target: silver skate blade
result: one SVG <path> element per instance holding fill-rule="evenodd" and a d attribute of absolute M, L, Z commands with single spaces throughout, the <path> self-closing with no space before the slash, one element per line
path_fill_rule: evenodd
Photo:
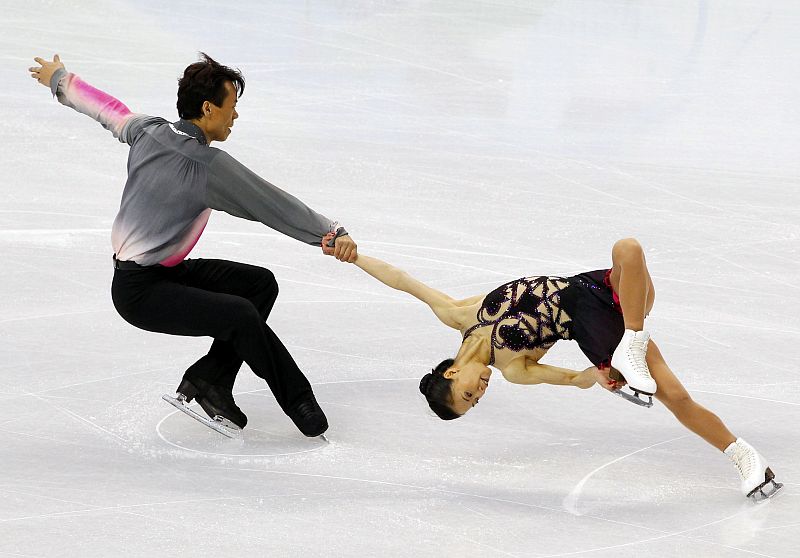
<path fill-rule="evenodd" d="M 164 394 L 162 399 L 189 416 L 213 430 L 229 438 L 242 438 L 241 429 L 237 426 L 223 417 L 217 416 L 213 420 L 199 414 L 186 403 L 185 399 Z"/>
<path fill-rule="evenodd" d="M 321 435 L 317 437 L 319 438 L 323 441 L 328 444 L 330 444 L 330 442 L 326 436 L 324 435 L 326 434 L 321 434 Z"/>
<path fill-rule="evenodd" d="M 612 391 L 612 393 L 637 405 L 647 408 L 651 408 L 653 405 L 652 396 L 648 395 L 649 399 L 647 402 L 641 399 L 636 395 L 618 389 Z"/>
<path fill-rule="evenodd" d="M 770 499 L 778 493 L 783 487 L 783 483 L 778 483 L 773 478 L 757 488 L 748 495 L 748 498 L 757 503 L 760 503 Z"/>

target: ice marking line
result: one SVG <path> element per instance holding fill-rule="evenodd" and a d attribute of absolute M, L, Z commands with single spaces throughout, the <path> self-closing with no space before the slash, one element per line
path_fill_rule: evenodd
<path fill-rule="evenodd" d="M 320 443 L 314 447 L 307 449 L 290 452 L 263 454 L 238 454 L 222 453 L 195 449 L 183 446 L 172 442 L 166 438 L 161 430 L 162 424 L 173 415 L 182 411 L 174 410 L 160 420 L 156 427 L 156 431 L 161 440 L 174 447 L 182 450 L 200 454 L 210 455 L 214 455 L 222 457 L 247 457 L 251 458 L 262 457 L 274 457 L 294 455 L 311 452 L 327 447 L 330 444 Z M 235 443 L 241 440 L 234 440 Z M 303 441 L 308 442 L 308 440 Z"/>
<path fill-rule="evenodd" d="M 562 504 L 563 508 L 571 514 L 577 516 L 584 515 L 577 510 L 577 504 L 582 492 L 584 486 L 589 479 L 598 472 L 622 460 L 634 455 L 658 446 L 670 443 L 685 438 L 689 438 L 688 433 L 675 438 L 653 444 L 617 458 L 593 470 L 582 478 L 564 499 Z"/>

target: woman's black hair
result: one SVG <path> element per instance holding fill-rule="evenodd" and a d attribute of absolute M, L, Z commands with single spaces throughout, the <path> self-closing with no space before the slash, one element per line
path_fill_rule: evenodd
<path fill-rule="evenodd" d="M 452 379 L 444 378 L 444 372 L 450 368 L 454 363 L 454 359 L 445 359 L 429 373 L 422 377 L 419 387 L 420 391 L 426 398 L 431 409 L 437 416 L 443 420 L 452 420 L 460 417 L 461 415 L 453 411 L 451 407 L 453 401 L 451 387 Z"/>
<path fill-rule="evenodd" d="M 209 101 L 218 106 L 222 106 L 226 96 L 224 83 L 228 81 L 232 82 L 238 97 L 242 96 L 245 86 L 245 81 L 240 71 L 227 67 L 216 62 L 206 54 L 201 52 L 201 61 L 189 65 L 185 70 L 183 75 L 178 81 L 178 91 L 177 108 L 180 118 L 190 120 L 200 117 L 202 113 L 202 106 L 204 101 Z"/>

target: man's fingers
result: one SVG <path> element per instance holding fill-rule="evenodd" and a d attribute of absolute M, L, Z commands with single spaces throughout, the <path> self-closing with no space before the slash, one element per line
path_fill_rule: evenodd
<path fill-rule="evenodd" d="M 55 54 L 54 57 L 53 61 L 57 63 L 60 63 L 60 58 L 59 54 Z"/>
<path fill-rule="evenodd" d="M 39 57 L 35 57 L 34 60 L 35 61 L 41 65 L 42 64 L 46 61 L 45 60 Z"/>

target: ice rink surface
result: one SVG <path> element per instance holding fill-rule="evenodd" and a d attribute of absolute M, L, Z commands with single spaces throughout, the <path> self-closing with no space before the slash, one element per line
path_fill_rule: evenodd
<path fill-rule="evenodd" d="M 800 5 L 795 0 L 347 1 L 200 2 L 139 0 L 129 2 L 4 0 L 0 22 L 3 133 L 0 145 L 0 288 L 0 557 L 214 556 L 553 557 L 800 557 L 800 320 L 800 113 Z M 270 321 L 310 379 L 331 423 L 329 444 L 303 438 L 280 411 L 264 383 L 243 367 L 234 393 L 250 420 L 242 441 L 225 440 L 162 402 L 160 394 L 173 392 L 184 370 L 207 350 L 209 339 L 164 336 L 137 330 L 118 317 L 110 301 L 110 229 L 125 178 L 126 147 L 90 119 L 61 106 L 25 72 L 34 57 L 60 53 L 67 69 L 125 102 L 133 111 L 175 118 L 176 79 L 201 50 L 242 71 L 248 81 L 233 134 L 221 147 L 267 179 L 348 226 L 363 253 L 384 258 L 457 298 L 480 293 L 522 275 L 565 275 L 609 266 L 612 242 L 633 235 L 644 244 L 659 296 L 647 326 L 691 394 L 766 455 L 785 487 L 781 496 L 757 507 L 742 499 L 736 471 L 724 456 L 684 429 L 662 405 L 640 409 L 600 389 L 511 385 L 497 373 L 480 407 L 458 421 L 442 422 L 430 413 L 416 385 L 427 369 L 456 352 L 460 340 L 417 301 L 264 226 L 215 213 L 192 257 L 223 257 L 272 268 L 283 289 Z M 576 345 L 554 347 L 545 362 L 578 369 L 589 366 Z"/>

